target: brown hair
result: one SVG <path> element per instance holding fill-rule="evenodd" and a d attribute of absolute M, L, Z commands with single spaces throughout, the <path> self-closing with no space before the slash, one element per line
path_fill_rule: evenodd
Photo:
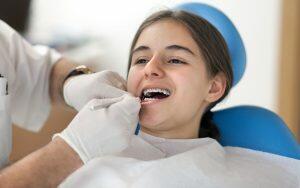
<path fill-rule="evenodd" d="M 213 107 L 227 96 L 232 86 L 233 82 L 233 74 L 231 62 L 229 52 L 225 40 L 219 32 L 214 26 L 204 19 L 194 14 L 184 11 L 180 11 L 165 10 L 154 13 L 150 16 L 141 24 L 136 33 L 131 45 L 129 58 L 128 71 L 129 71 L 131 65 L 132 55 L 132 51 L 140 35 L 144 29 L 152 24 L 162 20 L 170 19 L 178 22 L 184 25 L 190 32 L 192 37 L 197 44 L 204 59 L 205 65 L 207 70 L 210 77 L 214 77 L 219 73 L 223 73 L 226 79 L 226 86 L 225 91 L 222 97 L 215 102 L 210 105 L 207 110 L 204 114 L 201 121 L 201 125 L 199 131 L 199 137 L 211 137 L 215 139 L 219 139 L 220 134 L 216 126 L 212 120 L 212 112 L 209 110 Z"/>

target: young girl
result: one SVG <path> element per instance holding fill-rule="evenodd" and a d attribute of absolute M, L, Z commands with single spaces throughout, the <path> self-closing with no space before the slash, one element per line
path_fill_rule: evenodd
<path fill-rule="evenodd" d="M 210 109 L 227 95 L 232 85 L 233 75 L 228 51 L 225 42 L 219 32 L 205 20 L 193 15 L 183 12 L 178 12 L 164 11 L 153 15 L 146 20 L 140 27 L 136 34 L 132 44 L 129 62 L 128 91 L 136 96 L 140 96 L 142 101 L 142 108 L 140 114 L 140 123 L 143 131 L 155 136 L 167 138 L 195 138 L 208 136 L 217 139 L 219 135 L 216 127 L 206 119 L 199 127 L 203 114 L 209 117 Z M 153 91 L 145 90 L 153 87 Z M 204 128 L 209 130 L 200 130 Z"/>
<path fill-rule="evenodd" d="M 300 169 L 299 161 L 274 155 L 240 148 L 222 147 L 217 141 L 219 134 L 218 130 L 211 119 L 210 109 L 227 96 L 232 85 L 233 75 L 227 47 L 220 33 L 207 21 L 188 12 L 167 10 L 158 12 L 152 15 L 143 22 L 135 35 L 130 52 L 127 90 L 133 95 L 141 99 L 141 107 L 139 118 L 141 130 L 137 136 L 132 135 L 130 145 L 124 150 L 116 154 L 95 159 L 69 177 L 60 187 L 73 187 L 250 187 L 299 187 Z"/>

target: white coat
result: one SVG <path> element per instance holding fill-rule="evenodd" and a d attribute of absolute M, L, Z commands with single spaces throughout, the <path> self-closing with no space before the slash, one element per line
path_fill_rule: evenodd
<path fill-rule="evenodd" d="M 11 132 L 11 121 L 19 126 L 28 130 L 35 131 L 40 129 L 50 113 L 51 106 L 51 102 L 49 94 L 49 82 L 50 72 L 53 65 L 61 56 L 56 52 L 46 47 L 40 46 L 36 46 L 34 47 L 27 42 L 7 24 L 0 20 L 0 74 L 8 80 L 8 95 L 0 96 L 0 106 L 2 103 L 2 109 L 0 109 L 0 168 L 6 163 L 11 150 L 11 141 L 12 137 Z"/>

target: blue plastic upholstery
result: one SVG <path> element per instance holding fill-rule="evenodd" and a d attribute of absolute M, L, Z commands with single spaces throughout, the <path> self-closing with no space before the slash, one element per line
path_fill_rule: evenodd
<path fill-rule="evenodd" d="M 271 153 L 293 158 L 300 159 L 300 147 L 290 130 L 287 127 L 281 118 L 274 113 L 266 109 L 260 107 L 252 106 L 238 106 L 214 112 L 213 118 L 217 125 L 220 131 L 221 135 L 220 143 L 224 146 L 234 146 L 247 148 Z"/>

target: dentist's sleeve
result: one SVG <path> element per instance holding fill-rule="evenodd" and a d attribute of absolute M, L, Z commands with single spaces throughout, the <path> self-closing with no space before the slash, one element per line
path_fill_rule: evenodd
<path fill-rule="evenodd" d="M 50 75 L 52 67 L 61 57 L 57 52 L 46 47 L 40 46 L 32 46 L 21 37 L 21 36 L 5 23 L 0 20 L 0 73 L 8 78 L 8 89 L 11 101 L 11 117 L 13 122 L 19 126 L 32 131 L 38 131 L 42 126 L 46 120 L 51 110 L 51 101 L 49 93 Z"/>

